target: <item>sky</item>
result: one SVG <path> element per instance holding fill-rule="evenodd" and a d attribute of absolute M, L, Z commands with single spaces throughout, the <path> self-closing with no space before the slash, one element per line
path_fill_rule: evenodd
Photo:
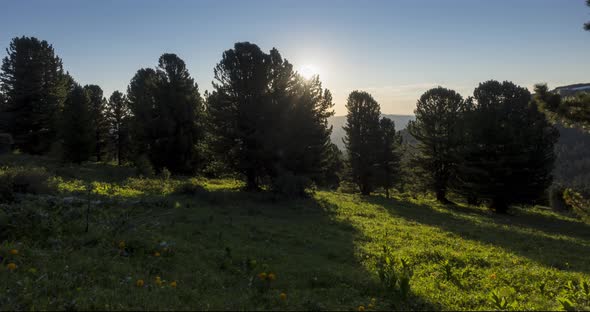
<path fill-rule="evenodd" d="M 225 50 L 232 48 L 235 42 L 249 41 L 268 51 L 274 47 L 299 70 L 318 73 L 325 87 L 333 92 L 336 115 L 344 115 L 347 96 L 353 90 L 369 91 L 380 104 L 382 113 L 391 114 L 412 114 L 418 97 L 428 89 L 439 85 L 456 90 L 467 97 L 479 83 L 490 79 L 509 80 L 531 89 L 535 83 L 546 82 L 550 87 L 590 81 L 590 32 L 584 31 L 581 25 L 590 20 L 590 9 L 583 0 L 345 0 L 249 1 L 235 0 L 153 1 L 149 0 L 53 1 L 7 0 L 0 3 L 0 57 L 4 57 L 10 41 L 15 36 L 33 36 L 50 42 L 63 61 L 64 67 L 80 84 L 99 84 L 107 96 L 115 90 L 125 91 L 130 80 L 139 68 L 156 67 L 159 56 L 164 53 L 176 53 L 185 61 L 201 92 L 212 89 L 213 70 Z"/>

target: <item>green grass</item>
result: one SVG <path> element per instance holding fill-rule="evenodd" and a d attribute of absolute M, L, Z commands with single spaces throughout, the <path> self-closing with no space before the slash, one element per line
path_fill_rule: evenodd
<path fill-rule="evenodd" d="M 239 191 L 242 183 L 232 180 L 207 180 L 194 178 L 144 179 L 135 177 L 133 169 L 95 164 L 65 167 L 42 158 L 9 155 L 0 158 L 3 166 L 46 167 L 58 183 L 57 194 L 21 195 L 16 203 L 1 207 L 16 216 L 0 234 L 0 256 L 4 257 L 0 271 L 0 310 L 41 309 L 262 310 L 356 310 L 361 304 L 368 310 L 410 309 L 417 310 L 489 310 L 498 308 L 490 298 L 492 293 L 506 301 L 506 308 L 518 310 L 561 309 L 560 301 L 568 300 L 579 309 L 590 309 L 589 299 L 582 289 L 580 281 L 590 282 L 590 226 L 567 214 L 559 214 L 541 207 L 512 210 L 511 215 L 496 215 L 482 208 L 459 205 L 443 206 L 430 199 L 401 194 L 390 200 L 378 195 L 367 197 L 358 195 L 319 191 L 312 198 L 285 201 L 266 193 L 247 194 Z M 376 267 L 384 246 L 388 246 L 395 259 L 409 258 L 414 272 L 409 296 L 404 299 L 395 291 L 385 290 L 377 274 Z M 274 272 L 277 279 L 269 283 L 258 281 L 259 272 Z M 19 267 L 11 273 L 7 268 L 11 261 Z M 89 231 L 85 232 L 87 207 L 89 211 Z M 162 286 L 156 285 L 155 276 L 161 276 Z M 19 255 L 9 255 L 10 249 L 18 249 Z M 138 279 L 144 280 L 144 287 L 135 286 Z M 286 301 L 279 298 L 281 291 L 287 294 Z M 125 242 L 125 251 L 118 248 L 121 241 Z M 370 299 L 375 297 L 375 305 L 369 308 Z M 171 281 L 177 281 L 177 288 L 169 286 Z"/>

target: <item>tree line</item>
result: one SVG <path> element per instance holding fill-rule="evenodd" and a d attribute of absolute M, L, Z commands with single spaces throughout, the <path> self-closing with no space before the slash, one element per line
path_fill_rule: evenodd
<path fill-rule="evenodd" d="M 526 89 L 507 82 L 488 81 L 480 84 L 466 100 L 457 92 L 440 87 L 429 90 L 417 101 L 416 120 L 409 125 L 409 132 L 419 142 L 416 148 L 406 149 L 393 121 L 381 117 L 379 104 L 368 92 L 354 90 L 347 99 L 347 117 L 344 155 L 330 140 L 331 128 L 328 124 L 334 105 L 330 91 L 324 88 L 318 76 L 308 79 L 302 78 L 275 48 L 266 53 L 254 44 L 241 41 L 225 52 L 215 67 L 212 91 L 201 94 L 184 61 L 175 54 L 166 53 L 161 56 L 156 67 L 139 69 L 132 78 L 125 93 L 115 91 L 107 99 L 98 85 L 79 85 L 63 68 L 62 62 L 49 43 L 30 37 L 13 38 L 3 61 L 0 76 L 0 105 L 6 121 L 0 126 L 14 136 L 15 146 L 24 153 L 57 155 L 64 160 L 78 163 L 89 160 L 137 164 L 152 167 L 156 171 L 168 170 L 177 174 L 216 176 L 224 174 L 237 174 L 243 179 L 248 190 L 271 189 L 280 193 L 301 196 L 312 186 L 336 188 L 342 179 L 352 182 L 365 196 L 380 188 L 387 193 L 411 178 L 413 183 L 435 193 L 438 200 L 446 203 L 448 191 L 463 196 L 472 203 L 484 202 L 499 212 L 505 211 L 509 205 L 536 202 L 551 182 L 551 171 L 554 161 L 553 145 L 557 138 L 557 131 L 537 108 L 543 99 L 540 93 L 533 97 Z"/>

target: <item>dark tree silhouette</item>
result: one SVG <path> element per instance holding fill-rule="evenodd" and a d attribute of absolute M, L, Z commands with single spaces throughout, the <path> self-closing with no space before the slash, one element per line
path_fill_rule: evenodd
<path fill-rule="evenodd" d="M 333 115 L 333 104 L 330 90 L 323 90 L 318 75 L 307 80 L 297 75 L 290 90 L 292 94 L 288 110 L 281 128 L 285 135 L 280 139 L 279 156 L 281 160 L 281 170 L 286 171 L 288 175 L 292 175 L 298 180 L 296 192 L 301 196 L 312 181 L 321 184 L 330 159 L 334 155 L 329 155 L 331 146 L 330 136 L 332 128 L 328 126 L 327 118 Z"/>
<path fill-rule="evenodd" d="M 129 103 L 129 107 L 133 117 L 130 122 L 131 132 L 133 140 L 133 147 L 136 158 L 142 155 L 147 157 L 150 152 L 151 142 L 155 139 L 155 134 L 153 130 L 154 124 L 156 101 L 158 94 L 158 78 L 155 70 L 148 68 L 138 70 L 132 79 L 127 90 L 127 96 Z"/>
<path fill-rule="evenodd" d="M 588 31 L 590 31 L 590 22 L 588 22 L 584 24 L 584 29 Z M 587 7 L 588 5 L 590 8 L 590 0 L 586 0 Z"/>
<path fill-rule="evenodd" d="M 346 106 L 348 111 L 346 124 L 344 128 L 346 134 L 344 140 L 347 152 L 347 159 L 350 171 L 349 175 L 351 179 L 359 188 L 363 195 L 369 195 L 375 188 L 378 174 L 377 155 L 379 154 L 380 132 L 380 106 L 369 93 L 361 91 L 353 91 L 349 96 Z"/>
<path fill-rule="evenodd" d="M 475 90 L 473 106 L 465 113 L 465 143 L 459 151 L 463 161 L 459 167 L 458 178 L 461 186 L 458 191 L 468 195 L 475 194 L 481 199 L 487 201 L 496 212 L 505 212 L 511 204 L 526 204 L 533 203 L 543 196 L 546 189 L 552 182 L 551 172 L 555 161 L 554 144 L 558 137 L 558 132 L 546 119 L 545 115 L 537 110 L 537 106 L 531 102 L 531 96 L 527 89 L 517 86 L 510 82 L 488 81 L 480 84 Z"/>
<path fill-rule="evenodd" d="M 579 92 L 563 97 L 559 93 L 549 91 L 547 84 L 536 84 L 534 97 L 535 101 L 541 110 L 546 113 L 551 120 L 558 122 L 568 127 L 577 128 L 590 132 L 590 93 L 586 92 Z"/>
<path fill-rule="evenodd" d="M 197 144 L 202 136 L 203 110 L 203 103 L 196 84 L 190 75 L 183 60 L 174 54 L 164 54 L 160 57 L 157 71 L 158 77 L 156 104 L 154 118 L 154 127 L 155 139 L 152 143 L 153 148 L 150 157 L 156 168 L 167 168 L 174 172 L 194 173 L 197 167 L 198 157 Z"/>
<path fill-rule="evenodd" d="M 12 39 L 2 64 L 0 76 L 0 87 L 6 98 L 5 112 L 11 114 L 10 123 L 7 127 L 14 137 L 16 147 L 25 153 L 38 154 L 47 152 L 51 145 L 55 141 L 58 128 L 57 114 L 61 111 L 66 94 L 66 89 L 61 59 L 55 55 L 53 47 L 46 41 L 41 41 L 36 38 L 23 36 Z"/>
<path fill-rule="evenodd" d="M 199 142 L 203 135 L 203 124 L 204 118 L 203 103 L 196 84 L 190 75 L 183 60 L 174 54 L 163 54 L 159 60 L 158 69 L 140 69 L 133 78 L 128 88 L 129 107 L 133 115 L 131 123 L 131 128 L 135 142 L 136 155 L 146 155 L 157 169 L 161 169 L 165 167 L 174 172 L 192 173 L 197 169 L 199 158 L 197 147 Z"/>
<path fill-rule="evenodd" d="M 103 90 L 97 85 L 86 85 L 84 88 L 89 97 L 90 105 L 90 112 L 91 126 L 93 130 L 94 152 L 97 161 L 101 161 L 102 157 L 105 152 L 104 145 L 105 147 L 108 127 L 105 110 L 106 100 L 103 95 Z"/>
<path fill-rule="evenodd" d="M 108 131 L 111 144 L 115 152 L 115 157 L 119 166 L 121 164 L 123 159 L 127 156 L 128 152 L 127 148 L 129 145 L 129 131 L 130 113 L 126 97 L 120 91 L 114 91 L 110 97 L 106 109 L 106 119 L 108 126 Z"/>
<path fill-rule="evenodd" d="M 378 181 L 377 185 L 381 187 L 385 190 L 387 199 L 390 195 L 389 192 L 400 179 L 400 163 L 401 157 L 400 153 L 401 141 L 402 139 L 400 134 L 395 129 L 394 121 L 388 118 L 384 117 L 381 118 L 379 127 L 380 133 L 380 141 L 377 160 L 378 168 Z"/>
<path fill-rule="evenodd" d="M 68 94 L 64 104 L 62 123 L 63 153 L 63 160 L 79 163 L 88 159 L 92 153 L 93 145 L 93 130 L 91 122 L 91 111 L 89 95 L 80 85 L 74 84 Z"/>
<path fill-rule="evenodd" d="M 292 74 L 292 66 L 276 52 L 272 52 L 273 56 L 263 53 L 257 45 L 246 42 L 235 43 L 234 48 L 224 52 L 221 60 L 214 69 L 215 80 L 213 84 L 214 90 L 208 98 L 208 112 L 211 118 L 213 144 L 217 153 L 231 169 L 245 176 L 248 190 L 257 190 L 266 176 L 276 174 L 276 168 L 279 163 L 278 146 L 281 133 L 277 131 L 288 106 L 284 105 L 287 87 Z"/>
<path fill-rule="evenodd" d="M 416 172 L 416 176 L 425 187 L 435 192 L 437 200 L 441 202 L 448 202 L 446 195 L 450 180 L 454 174 L 457 162 L 457 149 L 460 144 L 461 136 L 459 122 L 465 110 L 465 103 L 461 95 L 452 90 L 440 87 L 427 90 L 418 100 L 415 112 L 416 120 L 409 123 L 408 130 L 413 137 L 418 141 L 415 158 L 410 161 Z"/>

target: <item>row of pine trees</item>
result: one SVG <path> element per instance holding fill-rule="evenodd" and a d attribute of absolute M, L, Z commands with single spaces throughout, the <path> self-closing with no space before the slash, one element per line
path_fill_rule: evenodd
<path fill-rule="evenodd" d="M 410 183 L 435 193 L 438 201 L 447 202 L 448 193 L 461 195 L 472 203 L 484 202 L 501 213 L 512 204 L 526 204 L 538 201 L 552 181 L 551 173 L 555 157 L 553 150 L 558 134 L 537 107 L 546 94 L 531 95 L 528 90 L 508 82 L 489 81 L 480 84 L 466 100 L 457 92 L 440 87 L 429 90 L 417 101 L 416 120 L 409 124 L 408 131 L 418 143 L 411 146 L 402 142 L 402 136 L 390 119 L 382 118 L 378 102 L 368 92 L 354 91 L 348 97 L 344 156 L 330 140 L 331 128 L 328 123 L 334 104 L 329 90 L 323 88 L 319 78 L 303 79 L 275 48 L 267 53 L 254 44 L 243 42 L 224 52 L 215 68 L 212 92 L 201 95 L 183 60 L 174 54 L 162 54 L 156 68 L 140 68 L 131 80 L 125 94 L 116 91 L 106 99 L 100 87 L 95 85 L 80 86 L 63 68 L 62 62 L 50 44 L 35 38 L 21 37 L 12 40 L 0 74 L 0 102 L 4 115 L 2 127 L 14 136 L 16 147 L 23 152 L 33 154 L 57 153 L 63 160 L 78 163 L 89 160 L 148 165 L 158 171 L 166 169 L 177 174 L 201 174 L 205 175 L 236 174 L 243 178 L 249 191 L 267 187 L 284 194 L 302 196 L 310 186 L 337 187 L 342 176 L 366 195 L 378 189 L 389 190 Z"/>

